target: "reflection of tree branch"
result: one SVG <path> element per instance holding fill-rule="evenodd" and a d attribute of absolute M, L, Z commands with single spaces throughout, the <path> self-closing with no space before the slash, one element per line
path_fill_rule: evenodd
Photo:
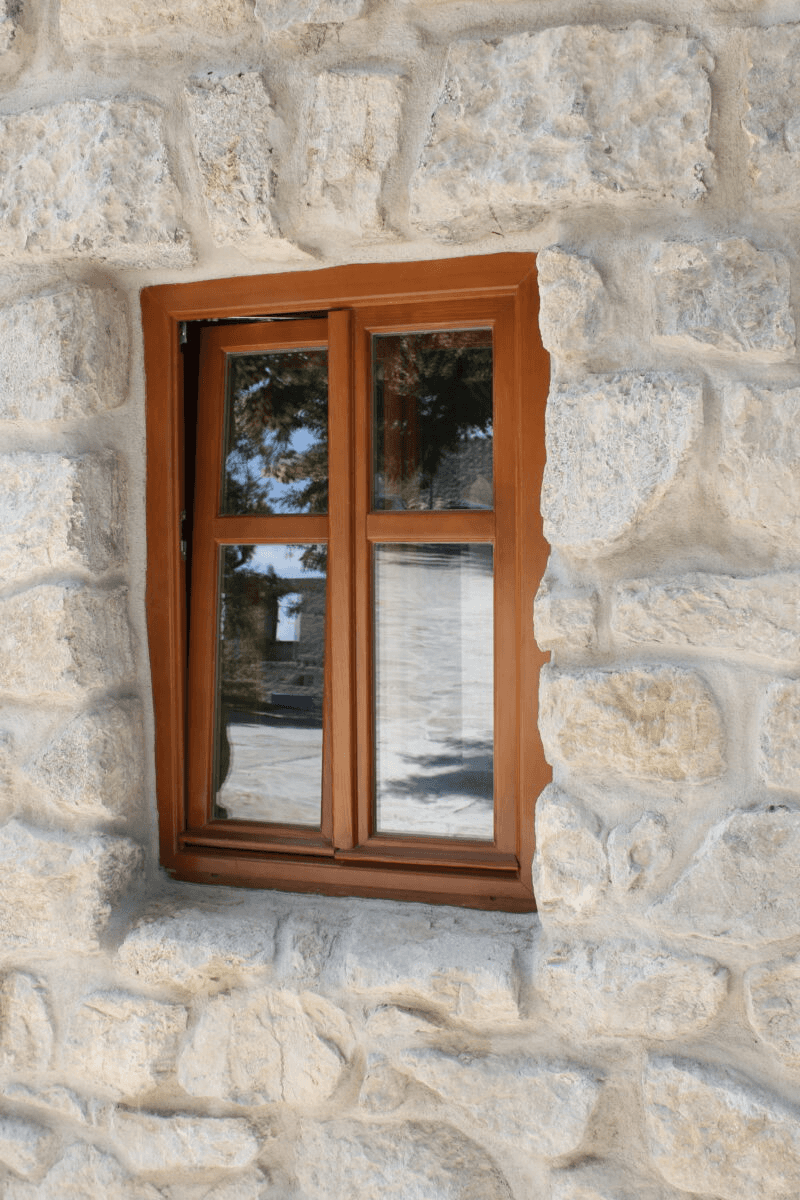
<path fill-rule="evenodd" d="M 381 781 L 381 791 L 401 795 L 435 799 L 443 795 L 463 795 L 493 802 L 493 743 L 489 740 L 476 739 L 469 741 L 449 739 L 442 742 L 443 747 L 451 746 L 454 752 L 425 755 L 402 755 L 403 760 L 418 771 L 428 769 L 438 773 Z"/>

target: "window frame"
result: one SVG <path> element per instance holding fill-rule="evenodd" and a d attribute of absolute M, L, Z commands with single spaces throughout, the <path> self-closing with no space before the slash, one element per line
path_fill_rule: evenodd
<path fill-rule="evenodd" d="M 177 880 L 345 895 L 363 895 L 519 911 L 532 911 L 533 805 L 550 776 L 537 730 L 537 674 L 546 657 L 533 641 L 532 601 L 547 560 L 538 502 L 544 463 L 544 413 L 549 381 L 549 361 L 539 339 L 535 255 L 522 253 L 411 263 L 357 265 L 315 271 L 163 285 L 144 289 L 141 296 L 147 397 L 147 610 L 155 717 L 156 779 L 162 864 Z M 257 830 L 191 827 L 187 820 L 188 679 L 187 568 L 180 549 L 187 474 L 183 363 L 180 347 L 180 323 L 322 312 L 327 311 L 331 341 L 345 339 L 350 353 L 329 359 L 331 394 L 359 394 L 355 409 L 340 404 L 328 451 L 358 490 L 349 505 L 329 504 L 330 538 L 348 538 L 354 554 L 329 593 L 328 648 L 331 677 L 349 694 L 345 708 L 326 700 L 334 752 L 331 768 L 337 802 L 332 812 L 336 853 L 315 851 L 308 838 L 265 836 Z M 501 423 L 507 425 L 495 454 L 495 502 L 509 513 L 501 552 L 514 585 L 512 610 L 496 639 L 495 680 L 511 678 L 503 721 L 511 719 L 518 732 L 512 754 L 516 793 L 499 807 L 503 850 L 476 843 L 450 845 L 450 840 L 379 835 L 365 843 L 365 765 L 369 752 L 353 728 L 372 728 L 364 709 L 372 680 L 363 619 L 369 600 L 367 531 L 353 530 L 354 512 L 385 522 L 386 513 L 368 513 L 369 468 L 353 471 L 353 464 L 372 461 L 366 420 L 369 357 L 365 348 L 372 332 L 464 326 L 466 311 L 474 328 L 482 301 L 485 311 L 505 309 L 501 386 L 508 398 Z M 432 513 L 425 541 L 457 541 Z M 351 721 L 356 690 L 358 718 Z"/>

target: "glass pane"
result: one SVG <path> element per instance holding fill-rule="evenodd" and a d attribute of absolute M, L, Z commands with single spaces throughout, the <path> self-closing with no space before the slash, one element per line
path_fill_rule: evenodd
<path fill-rule="evenodd" d="M 373 372 L 375 456 L 373 505 L 375 509 L 431 510 L 436 509 L 491 509 L 493 500 L 492 431 L 492 337 L 490 329 L 373 335 Z"/>
<path fill-rule="evenodd" d="M 327 511 L 328 472 L 327 427 L 327 351 L 321 348 L 229 355 L 225 413 L 221 513 L 235 515 L 298 513 L 323 513 Z"/>
<path fill-rule="evenodd" d="M 494 833 L 493 810 L 493 554 L 491 545 L 398 545 L 375 546 L 374 575 L 375 667 L 376 824 L 378 832 L 492 840 Z"/>
<path fill-rule="evenodd" d="M 321 827 L 322 736 L 327 546 L 311 544 L 296 546 L 272 545 L 235 545 L 222 548 L 215 733 L 216 817 Z"/>

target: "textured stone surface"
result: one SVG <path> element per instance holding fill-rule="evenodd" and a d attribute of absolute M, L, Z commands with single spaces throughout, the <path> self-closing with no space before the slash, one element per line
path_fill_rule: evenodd
<path fill-rule="evenodd" d="M 795 326 L 791 311 L 789 264 L 784 255 L 768 250 L 759 250 L 745 239 L 736 238 L 714 243 L 666 242 L 658 251 L 652 266 L 655 296 L 656 328 L 659 336 L 681 345 L 708 346 L 757 358 L 785 359 L 791 355 L 795 344 Z"/>
<path fill-rule="evenodd" d="M 585 1137 L 588 1121 L 599 1097 L 600 1083 L 581 1067 L 542 1063 L 530 1057 L 456 1057 L 431 1048 L 405 1052 L 400 1060 L 418 1079 L 441 1095 L 448 1104 L 461 1107 L 480 1131 L 482 1139 L 497 1137 L 516 1146 L 524 1145 L 531 1152 L 553 1158 L 576 1151 Z"/>
<path fill-rule="evenodd" d="M 255 238 L 270 240 L 281 235 L 272 210 L 274 181 L 273 146 L 279 127 L 261 76 L 252 72 L 220 78 L 214 76 L 194 80 L 185 93 L 197 162 L 202 178 L 205 204 L 215 241 L 219 244 L 236 243 Z"/>
<path fill-rule="evenodd" d="M 38 831 L 13 820 L 0 829 L 0 864 L 4 885 L 0 893 L 0 944 L 8 948 L 30 946 L 62 952 L 75 951 L 90 952 L 96 949 L 98 936 L 108 920 L 112 906 L 141 869 L 142 853 L 136 844 L 124 838 L 93 834 L 83 839 L 63 833 Z"/>
<path fill-rule="evenodd" d="M 696 672 L 674 667 L 659 665 L 608 670 L 557 671 L 547 665 L 542 669 L 540 693 L 540 730 L 548 761 L 568 763 L 571 768 L 597 774 L 629 775 L 641 779 L 699 781 L 719 777 L 725 768 L 723 731 L 720 712 L 707 686 Z"/>
<path fill-rule="evenodd" d="M 768 688 L 761 720 L 759 772 L 765 783 L 770 787 L 800 791 L 800 680 L 781 680 L 775 682 Z"/>
<path fill-rule="evenodd" d="M 442 236 L 467 236 L 492 228 L 504 232 L 527 225 L 535 207 L 669 196 L 685 201 L 697 198 L 706 191 L 701 176 L 712 160 L 706 142 L 710 112 L 709 56 L 696 41 L 640 22 L 614 32 L 594 26 L 574 26 L 454 44 L 449 51 L 444 81 L 426 145 L 411 187 L 411 217 L 416 228 Z"/>
<path fill-rule="evenodd" d="M 365 10 L 366 0 L 255 0 L 255 14 L 268 33 L 276 32 L 292 25 L 307 22 L 316 24 L 343 22 L 360 16 Z"/>
<path fill-rule="evenodd" d="M 800 958 L 795 957 L 751 969 L 745 976 L 744 985 L 748 1016 L 757 1033 L 790 1068 L 796 1069 L 800 1064 Z"/>
<path fill-rule="evenodd" d="M 762 201 L 796 206 L 800 181 L 800 127 L 797 114 L 800 107 L 800 28 L 795 24 L 762 28 L 750 27 L 746 33 L 749 70 L 746 80 L 747 108 L 742 122 L 750 143 L 749 158 L 749 174 L 754 183 L 757 198 Z"/>
<path fill-rule="evenodd" d="M 11 49 L 20 27 L 23 5 L 17 0 L 0 0 L 0 54 L 4 54 Z"/>
<path fill-rule="evenodd" d="M 203 1191 L 200 1200 L 275 1200 L 277 1194 L 263 1173 L 257 1170 L 253 1170 L 233 1180 L 226 1180 L 207 1191 Z"/>
<path fill-rule="evenodd" d="M 624 645 L 658 644 L 750 653 L 780 661 L 800 661 L 800 574 L 791 572 L 740 578 L 732 576 L 696 572 L 664 581 L 644 578 L 620 583 L 614 590 L 610 620 L 612 633 Z"/>
<path fill-rule="evenodd" d="M 251 912 L 242 906 L 210 903 L 184 907 L 178 903 L 174 906 L 168 904 L 146 916 L 127 936 L 117 953 L 120 965 L 143 983 L 154 986 L 172 984 L 190 989 L 226 982 L 249 974 L 262 975 L 273 959 L 275 951 L 275 918 L 263 911 Z"/>
<path fill-rule="evenodd" d="M 186 1027 L 188 1014 L 184 1007 L 117 991 L 95 992 L 86 998 L 72 1016 L 61 1053 L 61 1069 L 83 1080 L 88 1091 L 98 1087 L 109 1090 L 120 1096 L 134 1096 L 150 1090 L 174 1067 L 180 1037 Z"/>
<path fill-rule="evenodd" d="M 536 851 L 533 868 L 534 889 L 540 911 L 560 913 L 565 908 L 575 912 L 588 912 L 595 908 L 608 882 L 608 865 L 597 819 L 577 800 L 550 783 L 537 800 L 535 813 L 536 833 Z"/>
<path fill-rule="evenodd" d="M 744 1194 L 756 1200 L 768 1200 L 796 1193 L 800 1185 L 800 1113 L 763 1090 L 705 1065 L 671 1059 L 657 1059 L 650 1061 L 645 1076 L 645 1104 L 650 1151 L 657 1168 L 670 1183 L 687 1191 L 709 1193 L 727 1200 L 740 1200 Z"/>
<path fill-rule="evenodd" d="M 595 648 L 597 640 L 597 621 L 598 599 L 597 594 L 586 589 L 566 591 L 560 588 L 554 592 L 546 581 L 542 580 L 534 600 L 534 629 L 537 642 L 541 649 L 558 651 L 564 649 L 572 653 L 584 652 Z"/>
<path fill-rule="evenodd" d="M 649 1178 L 645 1181 L 617 1161 L 590 1160 L 551 1173 L 549 1200 L 679 1200 L 678 1196 L 671 1190 Z"/>
<path fill-rule="evenodd" d="M 363 1200 L 367 1197 L 379 1197 L 383 1200 L 489 1200 L 512 1200 L 512 1193 L 499 1168 L 483 1148 L 450 1126 L 421 1121 L 380 1126 L 338 1121 L 327 1124 L 305 1124 L 295 1155 L 295 1168 L 304 1200 Z"/>
<path fill-rule="evenodd" d="M 143 1173 L 163 1173 L 192 1175 L 204 1171 L 226 1169 L 231 1170 L 248 1166 L 258 1153 L 259 1145 L 251 1125 L 245 1119 L 183 1116 L 161 1116 L 147 1113 L 117 1110 L 111 1120 L 111 1132 L 118 1144 L 120 1155 L 132 1170 Z"/>
<path fill-rule="evenodd" d="M 246 27 L 253 7 L 245 0 L 62 0 L 60 7 L 60 32 L 69 49 L 80 50 L 87 43 L 113 41 L 127 42 L 137 38 L 174 33 L 185 35 L 195 33 L 216 37 L 238 32 Z"/>
<path fill-rule="evenodd" d="M 192 249 L 178 220 L 179 197 L 169 171 L 159 112 L 151 103 L 83 99 L 0 117 L 0 256 L 30 257 L 73 256 L 93 258 L 128 266 L 178 265 L 190 262 Z"/>
<path fill-rule="evenodd" d="M 54 1033 L 48 1000 L 44 989 L 35 978 L 25 973 L 14 971 L 5 976 L 0 983 L 0 1069 L 5 1073 L 16 1074 L 45 1071 L 50 1067 L 53 1053 Z"/>
<path fill-rule="evenodd" d="M 711 829 L 685 871 L 666 896 L 648 911 L 655 924 L 674 932 L 726 939 L 735 943 L 760 945 L 800 935 L 800 915 L 794 883 L 796 864 L 800 850 L 800 812 L 780 807 L 770 807 L 734 813 Z"/>
<path fill-rule="evenodd" d="M 11 1083 L 4 1086 L 4 1094 L 9 1101 L 20 1102 L 29 1108 L 33 1107 L 43 1115 L 50 1117 L 67 1117 L 70 1121 L 95 1128 L 106 1127 L 113 1102 L 107 1098 L 88 1097 L 79 1095 L 71 1089 L 59 1084 L 30 1085 L 19 1083 Z"/>
<path fill-rule="evenodd" d="M 48 1130 L 38 1125 L 25 1121 L 8 1117 L 0 1117 L 0 1165 L 9 1168 L 18 1175 L 26 1178 L 39 1173 L 55 1155 L 58 1144 L 56 1137 Z"/>
<path fill-rule="evenodd" d="M 702 418 L 702 390 L 699 383 L 668 374 L 628 372 L 604 376 L 590 376 L 578 384 L 555 383 L 551 388 L 546 417 L 547 458 L 542 493 L 545 538 L 553 544 L 596 553 L 613 546 L 659 504 L 678 475 L 698 437 Z"/>
<path fill-rule="evenodd" d="M 251 997 L 244 993 L 224 993 L 209 999 L 192 1030 L 178 1063 L 178 1080 L 188 1095 L 221 1098 L 246 1105 L 282 1102 L 298 1105 L 317 1104 L 328 1098 L 338 1082 L 344 1060 L 294 994 L 283 991 L 265 991 Z M 326 1003 L 317 998 L 318 1006 Z"/>
<path fill-rule="evenodd" d="M 709 958 L 675 956 L 632 941 L 607 940 L 598 947 L 589 943 L 558 945 L 539 960 L 533 980 L 559 1024 L 564 1023 L 583 1036 L 623 1036 L 668 1039 L 698 1032 L 716 1016 L 727 994 L 728 972 Z"/>
<path fill-rule="evenodd" d="M 556 357 L 567 361 L 580 359 L 594 350 L 599 336 L 608 320 L 609 297 L 598 271 L 588 258 L 553 245 L 539 252 L 536 263 L 540 295 L 539 325 L 543 344 Z"/>
<path fill-rule="evenodd" d="M 73 457 L 57 454 L 16 452 L 0 455 L 0 573 L 5 583 L 14 582 L 36 572 L 45 570 L 66 572 L 83 569 L 98 573 L 119 565 L 124 557 L 124 485 L 117 456 L 108 454 Z"/>
<path fill-rule="evenodd" d="M 77 585 L 66 586 L 42 585 L 0 601 L 0 685 L 4 691 L 23 697 L 82 698 L 89 689 L 115 686 L 133 678 L 135 670 L 127 612 L 127 592 L 123 587 L 101 592 Z"/>
<path fill-rule="evenodd" d="M 633 823 L 619 825 L 610 831 L 607 841 L 607 852 L 612 883 L 615 889 L 627 891 L 652 885 L 672 860 L 674 849 L 665 818 L 660 814 L 647 812 Z"/>
<path fill-rule="evenodd" d="M 132 700 L 107 704 L 89 713 L 81 713 L 66 724 L 57 735 L 26 767 L 27 777 L 47 795 L 52 802 L 74 816 L 125 816 L 134 811 L 142 796 L 144 748 L 141 705 Z"/>
<path fill-rule="evenodd" d="M 317 80 L 309 119 L 300 203 L 310 227 L 325 226 L 356 235 L 377 235 L 384 229 L 380 201 L 384 173 L 397 149 L 403 92 L 399 78 L 384 74 L 325 72 Z"/>
<path fill-rule="evenodd" d="M 46 1175 L 41 1183 L 35 1184 L 9 1179 L 4 1181 L 4 1200 L 87 1200 L 94 1198 L 105 1200 L 163 1200 L 163 1193 L 148 1184 L 135 1181 L 113 1157 L 90 1145 L 76 1144 L 71 1146 Z"/>
<path fill-rule="evenodd" d="M 120 294 L 112 289 L 79 286 L 26 299 L 0 310 L 0 419 L 46 420 L 84 416 L 123 404 L 127 394 L 128 332 L 125 304 Z"/>

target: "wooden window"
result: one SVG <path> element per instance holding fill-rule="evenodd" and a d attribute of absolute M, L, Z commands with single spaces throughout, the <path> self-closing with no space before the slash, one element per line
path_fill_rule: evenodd
<path fill-rule="evenodd" d="M 162 863 L 177 879 L 445 902 L 487 908 L 532 909 L 533 803 L 549 777 L 537 732 L 537 674 L 543 658 L 533 641 L 532 602 L 546 559 L 539 512 L 548 367 L 539 339 L 533 255 L 506 255 L 441 262 L 377 265 L 153 287 L 142 292 L 148 411 L 148 619 L 156 721 L 156 758 Z"/>

